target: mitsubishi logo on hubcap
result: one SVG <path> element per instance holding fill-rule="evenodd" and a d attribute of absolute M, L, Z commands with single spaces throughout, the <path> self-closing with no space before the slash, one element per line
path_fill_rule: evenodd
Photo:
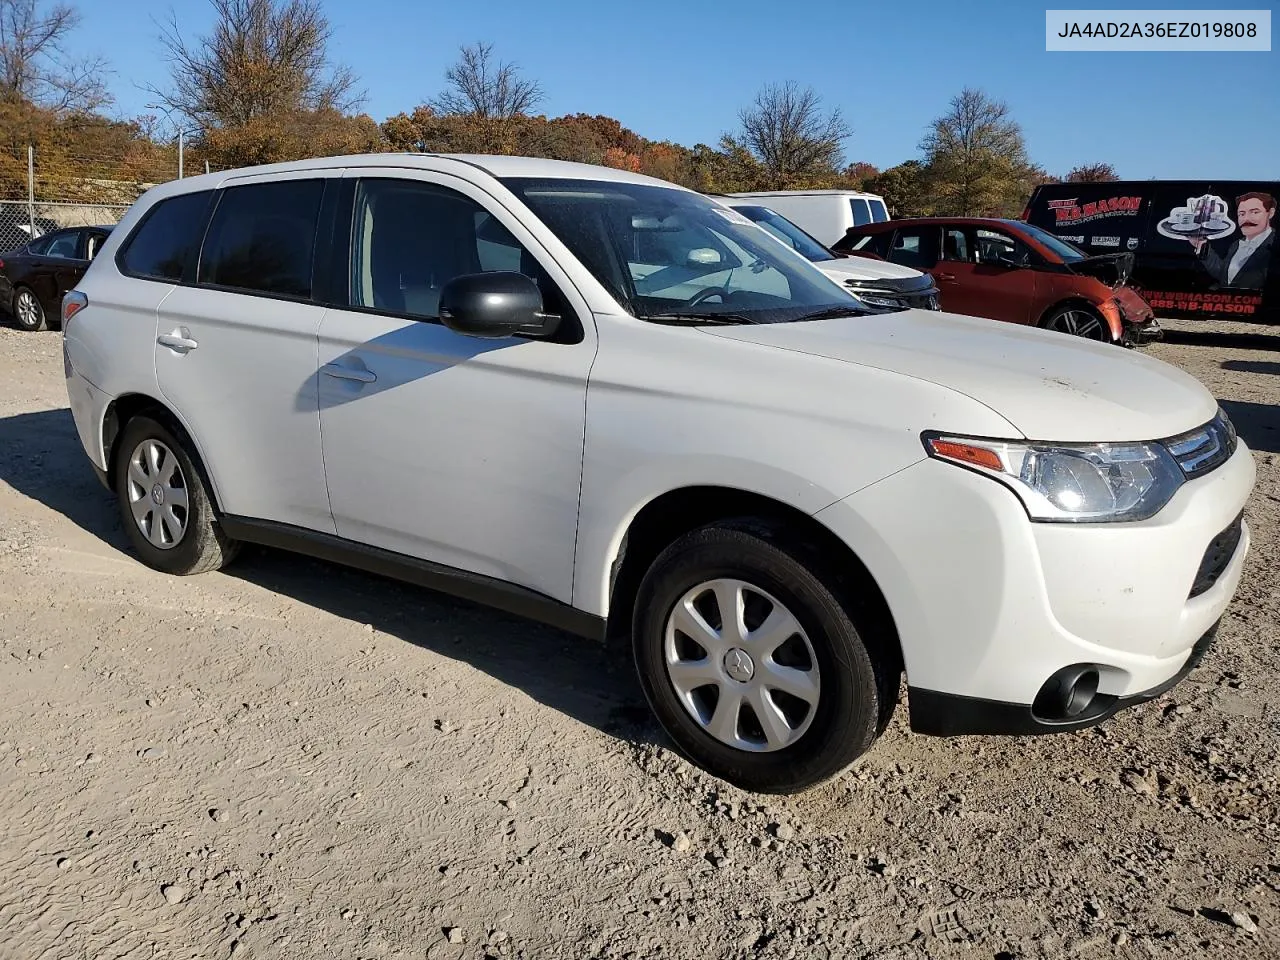
<path fill-rule="evenodd" d="M 726 672 L 732 679 L 744 683 L 752 679 L 754 672 L 754 664 L 749 654 L 740 648 L 735 647 L 727 651 L 723 659 L 723 664 Z"/>

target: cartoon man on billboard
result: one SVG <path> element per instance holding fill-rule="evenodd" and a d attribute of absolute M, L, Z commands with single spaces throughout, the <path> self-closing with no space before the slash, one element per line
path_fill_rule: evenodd
<path fill-rule="evenodd" d="M 1191 243 L 1208 273 L 1224 286 L 1237 288 L 1262 289 L 1270 265 L 1275 236 L 1272 223 L 1277 204 L 1274 196 L 1261 192 L 1249 192 L 1237 197 L 1237 221 L 1242 236 L 1229 245 L 1225 257 L 1208 245 L 1204 237 L 1190 236 L 1185 238 Z"/>

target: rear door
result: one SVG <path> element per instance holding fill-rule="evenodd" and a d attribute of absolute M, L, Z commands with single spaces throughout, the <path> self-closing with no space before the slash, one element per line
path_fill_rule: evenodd
<path fill-rule="evenodd" d="M 197 441 L 215 483 L 223 510 L 230 514 L 333 533 L 320 447 L 317 390 L 317 335 L 325 309 L 312 299 L 317 277 L 328 277 L 324 267 L 317 267 L 317 248 L 328 249 L 328 235 L 322 228 L 322 206 L 328 215 L 335 199 L 326 187 L 340 182 L 340 168 L 238 178 L 217 192 L 192 283 L 175 286 L 159 307 L 155 364 L 160 390 Z"/>

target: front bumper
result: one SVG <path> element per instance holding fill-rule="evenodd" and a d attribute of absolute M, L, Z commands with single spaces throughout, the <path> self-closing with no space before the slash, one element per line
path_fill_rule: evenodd
<path fill-rule="evenodd" d="M 982 735 L 1035 735 L 1073 731 L 1101 724 L 1121 711 L 1157 698 L 1173 688 L 1198 666 L 1216 639 L 1219 622 L 1215 623 L 1193 647 L 1189 656 L 1174 675 L 1151 688 L 1140 692 L 1121 696 L 1098 694 L 1079 715 L 1064 719 L 1040 716 L 1032 705 L 980 699 L 912 687 L 908 687 L 908 702 L 912 732 L 935 736 Z"/>
<path fill-rule="evenodd" d="M 1165 508 L 1149 520 L 1110 524 L 1031 523 L 1015 493 L 992 479 L 931 459 L 918 463 L 819 512 L 818 518 L 850 546 L 875 578 L 893 615 L 906 669 L 913 728 L 927 733 L 1046 732 L 1090 724 L 1168 688 L 1203 651 L 1236 590 L 1250 546 L 1250 527 L 1240 519 L 1238 537 L 1224 537 L 1239 517 L 1257 476 L 1252 454 L 1242 441 L 1233 456 L 1212 472 L 1185 483 Z M 1033 708 L 1051 679 L 1082 665 L 1095 673 L 1096 694 L 1085 711 L 1054 716 Z M 1202 567 L 1208 556 L 1214 569 L 1207 585 Z"/>

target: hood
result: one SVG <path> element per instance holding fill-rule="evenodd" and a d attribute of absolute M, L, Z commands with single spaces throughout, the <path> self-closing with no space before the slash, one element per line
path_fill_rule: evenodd
<path fill-rule="evenodd" d="M 1181 433 L 1211 420 L 1218 409 L 1216 399 L 1196 378 L 1169 364 L 1126 349 L 1047 330 L 943 312 L 912 309 L 889 313 L 804 322 L 699 328 L 708 334 L 890 371 L 955 390 L 993 409 L 1029 438 L 1056 442 L 1151 441 Z"/>
<path fill-rule="evenodd" d="M 1130 251 L 1111 254 L 1101 254 L 1088 257 L 1082 260 L 1068 262 L 1067 266 L 1072 272 L 1094 277 L 1113 289 L 1125 284 L 1132 272 L 1136 256 Z"/>
<path fill-rule="evenodd" d="M 820 261 L 812 264 L 825 274 L 840 283 L 847 279 L 868 280 L 888 279 L 892 280 L 916 278 L 922 276 L 921 272 L 901 265 L 881 260 L 874 260 L 863 257 L 845 257 L 832 260 Z"/>

